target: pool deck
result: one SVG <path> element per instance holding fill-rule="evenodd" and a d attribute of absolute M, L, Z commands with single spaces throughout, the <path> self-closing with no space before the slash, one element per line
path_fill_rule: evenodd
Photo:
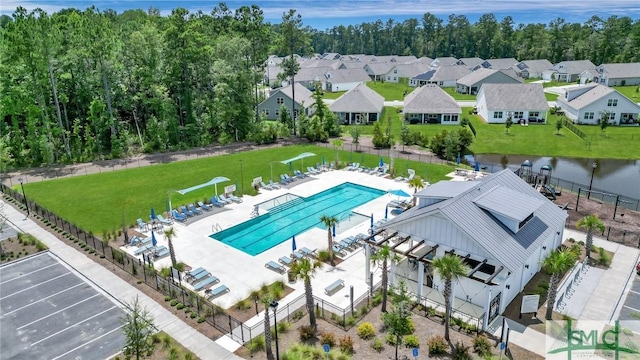
<path fill-rule="evenodd" d="M 295 290 L 288 296 L 292 299 L 304 293 L 303 283 L 299 282 L 288 284 L 286 274 L 280 274 L 264 266 L 269 261 L 277 262 L 280 257 L 292 255 L 291 241 L 286 241 L 256 256 L 252 256 L 208 237 L 214 232 L 213 227 L 218 226 L 225 229 L 250 219 L 255 205 L 287 193 L 306 197 L 346 182 L 351 182 L 382 190 L 401 189 L 410 194 L 414 191 L 405 183 L 360 172 L 341 170 L 334 170 L 321 173 L 297 185 L 293 183 L 289 189 L 263 190 L 256 196 L 244 196 L 242 203 L 224 206 L 232 210 L 203 217 L 199 220 L 186 225 L 179 223 L 174 224 L 175 234 L 173 242 L 177 260 L 185 263 L 193 268 L 202 267 L 219 278 L 220 282 L 212 287 L 214 289 L 222 284 L 227 285 L 231 291 L 212 300 L 217 305 L 226 308 L 249 296 L 252 291 L 278 280 L 282 280 Z M 337 306 L 346 307 L 349 302 L 349 289 L 353 285 L 356 298 L 366 293 L 368 289 L 365 280 L 365 260 L 363 251 L 361 247 L 346 256 L 344 261 L 335 267 L 324 265 L 317 273 L 312 283 L 314 295 L 329 300 Z M 296 236 L 296 248 L 327 249 L 327 230 L 314 228 Z M 367 216 L 373 214 L 374 221 L 384 218 L 386 204 L 392 200 L 397 200 L 398 196 L 386 194 L 352 210 Z M 363 222 L 349 229 L 341 230 L 338 223 L 335 240 L 339 241 L 349 236 L 367 232 L 370 227 L 370 220 L 363 218 Z M 344 287 L 330 295 L 325 295 L 322 289 L 339 279 L 344 280 Z M 157 269 L 170 266 L 170 258 L 167 256 L 154 262 Z M 156 234 L 158 246 L 168 246 L 165 236 Z M 382 274 L 379 269 L 373 273 L 376 279 Z M 123 247 L 132 254 L 136 247 Z M 280 304 L 286 303 L 286 297 Z M 150 236 L 150 232 L 143 233 Z"/>

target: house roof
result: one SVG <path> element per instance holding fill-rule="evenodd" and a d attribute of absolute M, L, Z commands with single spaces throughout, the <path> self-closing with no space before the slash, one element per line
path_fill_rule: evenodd
<path fill-rule="evenodd" d="M 526 69 L 530 73 L 541 73 L 545 71 L 553 69 L 553 64 L 545 59 L 538 59 L 534 60 L 524 60 L 517 64 L 517 66 L 521 71 Z"/>
<path fill-rule="evenodd" d="M 607 78 L 625 78 L 640 77 L 640 63 L 612 63 L 608 64 L 601 64 L 598 69 L 605 73 Z"/>
<path fill-rule="evenodd" d="M 595 65 L 589 60 L 576 60 L 572 61 L 564 61 L 557 64 L 552 68 L 559 73 L 568 74 L 579 74 L 583 71 L 587 69 L 595 68 Z"/>
<path fill-rule="evenodd" d="M 393 63 L 378 63 L 374 62 L 372 63 L 367 63 L 366 65 L 374 75 L 384 75 L 388 73 L 394 65 Z"/>
<path fill-rule="evenodd" d="M 313 93 L 305 87 L 299 83 L 295 83 L 295 99 L 298 104 L 304 104 L 306 108 L 311 105 L 314 101 L 313 96 L 312 98 Z M 271 92 L 270 97 L 275 96 L 279 93 L 283 94 L 291 100 L 293 96 L 292 93 L 292 87 L 289 85 L 284 87 L 276 89 Z"/>
<path fill-rule="evenodd" d="M 457 80 L 470 73 L 472 73 L 470 69 L 463 65 L 454 65 L 452 66 L 442 66 L 419 75 L 418 75 L 413 79 L 432 81 L 432 82 L 445 81 Z"/>
<path fill-rule="evenodd" d="M 457 63 L 459 65 L 464 65 L 471 69 L 477 66 L 477 65 L 481 65 L 485 60 L 482 59 L 478 57 L 472 57 L 468 58 L 460 58 Z"/>
<path fill-rule="evenodd" d="M 497 59 L 489 59 L 485 62 L 489 64 L 489 68 L 496 70 L 507 69 L 512 66 L 516 65 L 519 62 L 514 58 L 501 58 Z"/>
<path fill-rule="evenodd" d="M 604 85 L 596 84 L 590 84 L 585 86 L 576 86 L 568 88 L 566 90 L 568 94 L 574 91 L 578 91 L 584 89 L 584 93 L 581 94 L 575 97 L 570 100 L 566 100 L 563 96 L 558 98 L 558 102 L 565 104 L 577 110 L 581 109 L 617 91 L 610 87 Z"/>
<path fill-rule="evenodd" d="M 420 198 L 432 198 L 445 199 L 452 198 L 461 194 L 473 187 L 477 186 L 478 182 L 476 181 L 440 181 L 419 191 L 414 195 Z"/>
<path fill-rule="evenodd" d="M 417 88 L 405 97 L 404 102 L 404 113 L 414 113 L 421 114 L 425 113 L 448 114 L 454 113 L 458 114 L 461 113 L 461 108 L 453 98 L 438 86 L 434 84 L 428 84 Z"/>
<path fill-rule="evenodd" d="M 331 111 L 336 112 L 367 113 L 379 113 L 382 111 L 384 104 L 384 98 L 376 92 L 363 83 L 361 83 L 338 98 L 329 107 Z"/>
<path fill-rule="evenodd" d="M 401 64 L 397 64 L 388 70 L 393 71 L 393 68 L 397 68 L 400 73 L 406 77 L 410 78 L 420 74 L 428 70 L 430 65 L 424 63 L 416 62 Z"/>
<path fill-rule="evenodd" d="M 510 170 L 507 169 L 472 182 L 460 182 L 465 185 L 452 185 L 461 187 L 455 197 L 422 207 L 415 207 L 387 222 L 385 226 L 392 229 L 413 222 L 418 221 L 432 215 L 439 215 L 447 218 L 485 250 L 511 271 L 521 268 L 534 252 L 542 246 L 543 242 L 564 226 L 567 213 L 522 180 Z M 515 234 L 500 222 L 491 212 L 508 213 L 515 210 L 519 217 L 533 208 L 534 216 Z M 479 203 L 492 207 L 490 212 L 477 204 Z M 446 241 L 444 236 L 437 241 Z M 418 233 L 409 235 L 418 237 Z"/>
<path fill-rule="evenodd" d="M 536 83 L 502 84 L 496 84 L 486 83 L 481 86 L 479 94 L 484 93 L 487 109 L 492 110 L 544 110 L 548 110 L 548 104 L 544 94 L 542 84 Z"/>
<path fill-rule="evenodd" d="M 436 57 L 430 65 L 433 67 L 450 66 L 455 65 L 458 60 L 459 59 L 457 59 L 453 57 Z"/>
<path fill-rule="evenodd" d="M 329 82 L 333 84 L 345 83 L 358 82 L 365 82 L 371 80 L 369 76 L 366 71 L 362 68 L 349 68 L 345 69 L 339 69 L 330 71 L 326 73 L 324 81 Z"/>
<path fill-rule="evenodd" d="M 514 77 L 515 73 L 512 75 L 507 73 L 502 70 L 496 70 L 484 68 L 481 68 L 468 74 L 457 80 L 457 83 L 470 87 L 486 80 L 489 81 L 488 79 L 493 76 L 500 77 L 504 77 L 512 79 L 514 83 L 518 83 L 522 82 Z"/>

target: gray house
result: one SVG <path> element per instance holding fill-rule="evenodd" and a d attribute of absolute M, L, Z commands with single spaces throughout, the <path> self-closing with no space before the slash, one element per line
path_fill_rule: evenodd
<path fill-rule="evenodd" d="M 346 125 L 353 124 L 366 124 L 373 123 L 380 119 L 381 112 L 384 106 L 384 98 L 376 92 L 363 83 L 361 83 L 341 96 L 329 106 L 330 110 L 336 114 L 340 122 Z"/>
<path fill-rule="evenodd" d="M 549 61 L 545 59 L 539 60 L 525 60 L 518 63 L 511 67 L 516 73 L 520 77 L 526 79 L 530 78 L 535 79 L 551 80 L 551 75 L 553 72 L 553 65 Z"/>
<path fill-rule="evenodd" d="M 461 108 L 453 98 L 438 86 L 434 84 L 427 84 L 416 89 L 406 96 L 404 100 L 404 107 L 403 111 L 405 120 L 412 124 L 423 124 L 427 123 L 448 124 L 460 124 Z"/>
<path fill-rule="evenodd" d="M 456 83 L 456 90 L 458 93 L 475 95 L 483 84 L 487 83 L 508 84 L 521 83 L 522 81 L 516 78 L 514 71 L 497 70 L 481 68 L 459 79 Z"/>
<path fill-rule="evenodd" d="M 576 60 L 572 61 L 564 61 L 557 64 L 553 67 L 554 73 L 553 75 L 556 80 L 560 82 L 573 82 L 579 79 L 581 73 L 586 70 L 595 68 L 595 65 L 591 61 L 587 60 Z"/>
<path fill-rule="evenodd" d="M 594 82 L 610 86 L 633 85 L 640 85 L 640 63 L 612 63 L 610 64 L 602 64 L 596 68 L 597 73 L 593 78 Z"/>
<path fill-rule="evenodd" d="M 456 65 L 463 65 L 469 68 L 469 69 L 473 69 L 485 62 L 486 61 L 478 57 L 471 57 L 469 58 L 460 58 L 456 63 Z"/>
<path fill-rule="evenodd" d="M 451 66 L 442 66 L 435 69 L 429 70 L 426 72 L 411 78 L 408 85 L 413 87 L 422 86 L 426 84 L 435 84 L 442 87 L 455 87 L 457 80 L 472 72 L 470 69 L 463 65 L 455 65 Z"/>
<path fill-rule="evenodd" d="M 282 104 L 286 107 L 288 112 L 291 113 L 292 101 L 292 86 L 288 86 L 272 90 L 268 98 L 267 98 L 258 105 L 258 109 L 259 113 L 264 114 L 267 120 L 278 120 L 280 117 L 280 111 Z M 298 115 L 302 111 L 309 116 L 313 114 L 313 107 L 314 100 L 312 96 L 312 92 L 297 82 L 295 85 L 295 114 Z"/>
<path fill-rule="evenodd" d="M 501 58 L 499 59 L 490 59 L 486 60 L 481 64 L 480 65 L 481 67 L 488 68 L 496 70 L 507 69 L 514 65 L 518 63 L 518 61 L 514 58 Z M 480 69 L 479 68 L 479 67 L 474 68 L 474 70 Z"/>

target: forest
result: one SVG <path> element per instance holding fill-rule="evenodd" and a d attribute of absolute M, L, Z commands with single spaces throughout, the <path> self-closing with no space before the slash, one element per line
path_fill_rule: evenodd
<path fill-rule="evenodd" d="M 208 13 L 176 8 L 166 17 L 156 9 L 119 12 L 91 7 L 84 10 L 65 9 L 50 15 L 39 9 L 31 11 L 19 7 L 11 16 L 0 16 L 0 117 L 0 171 L 15 168 L 118 158 L 137 153 L 176 150 L 237 141 L 256 141 L 273 131 L 274 126 L 261 119 L 255 109 L 266 93 L 261 85 L 264 63 L 270 53 L 285 56 L 330 52 L 358 54 L 474 57 L 488 58 L 513 57 L 521 60 L 543 58 L 556 62 L 567 59 L 589 59 L 596 63 L 640 61 L 640 21 L 626 17 L 592 18 L 584 24 L 571 24 L 558 17 L 547 24 L 515 24 L 509 16 L 499 21 L 491 14 L 484 15 L 472 25 L 465 16 L 453 15 L 444 20 L 426 12 L 421 19 L 367 23 L 355 26 L 339 26 L 322 31 L 303 26 L 302 18 L 295 10 L 285 11 L 279 24 L 266 23 L 262 10 L 256 6 L 246 6 L 233 10 L 222 2 Z"/>

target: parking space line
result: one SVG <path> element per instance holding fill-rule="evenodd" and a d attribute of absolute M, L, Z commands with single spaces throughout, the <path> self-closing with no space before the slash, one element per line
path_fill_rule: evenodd
<path fill-rule="evenodd" d="M 56 263 L 40 268 L 29 273 L 22 274 L 12 279 L 7 280 L 2 282 L 0 282 L 0 285 L 16 280 L 21 278 L 38 272 L 46 269 L 53 266 L 60 265 L 59 264 L 54 264 Z"/>
<path fill-rule="evenodd" d="M 624 305 L 622 306 L 630 309 L 636 312 L 640 312 L 640 310 L 629 306 L 628 305 Z"/>
<path fill-rule="evenodd" d="M 636 294 L 640 294 L 640 292 L 632 290 L 629 290 L 629 292 Z"/>
<path fill-rule="evenodd" d="M 97 293 L 85 299 L 68 306 L 55 312 L 49 314 L 45 316 L 17 328 L 16 330 L 19 330 L 33 324 L 49 317 L 66 310 L 79 304 L 84 302 L 97 296 L 101 296 L 101 294 Z"/>
<path fill-rule="evenodd" d="M 84 285 L 84 283 L 80 283 L 75 285 L 64 290 L 58 292 L 34 302 L 16 309 L 7 313 L 1 315 L 0 318 L 2 318 L 15 312 L 19 311 L 23 309 L 39 303 L 40 302 L 48 299 L 75 288 Z"/>
<path fill-rule="evenodd" d="M 3 300 L 10 297 L 23 292 L 38 287 L 43 284 L 71 274 L 73 274 L 71 272 L 67 272 L 67 273 L 60 275 L 42 282 L 29 287 L 24 289 L 22 289 L 16 292 L 0 298 L 0 300 Z"/>
<path fill-rule="evenodd" d="M 56 360 L 61 358 L 76 350 L 85 346 L 90 343 L 95 341 L 116 331 L 122 328 L 122 324 L 114 329 L 100 336 L 82 344 L 82 345 L 70 350 L 67 352 L 56 357 L 50 360 Z"/>
<path fill-rule="evenodd" d="M 83 320 L 76 323 L 46 337 L 38 341 L 31 344 L 31 346 L 34 346 L 50 338 L 55 336 L 76 326 L 87 321 L 102 315 L 103 314 L 113 309 L 118 307 L 114 305 L 114 306 L 103 311 L 88 318 L 82 319 Z"/>

